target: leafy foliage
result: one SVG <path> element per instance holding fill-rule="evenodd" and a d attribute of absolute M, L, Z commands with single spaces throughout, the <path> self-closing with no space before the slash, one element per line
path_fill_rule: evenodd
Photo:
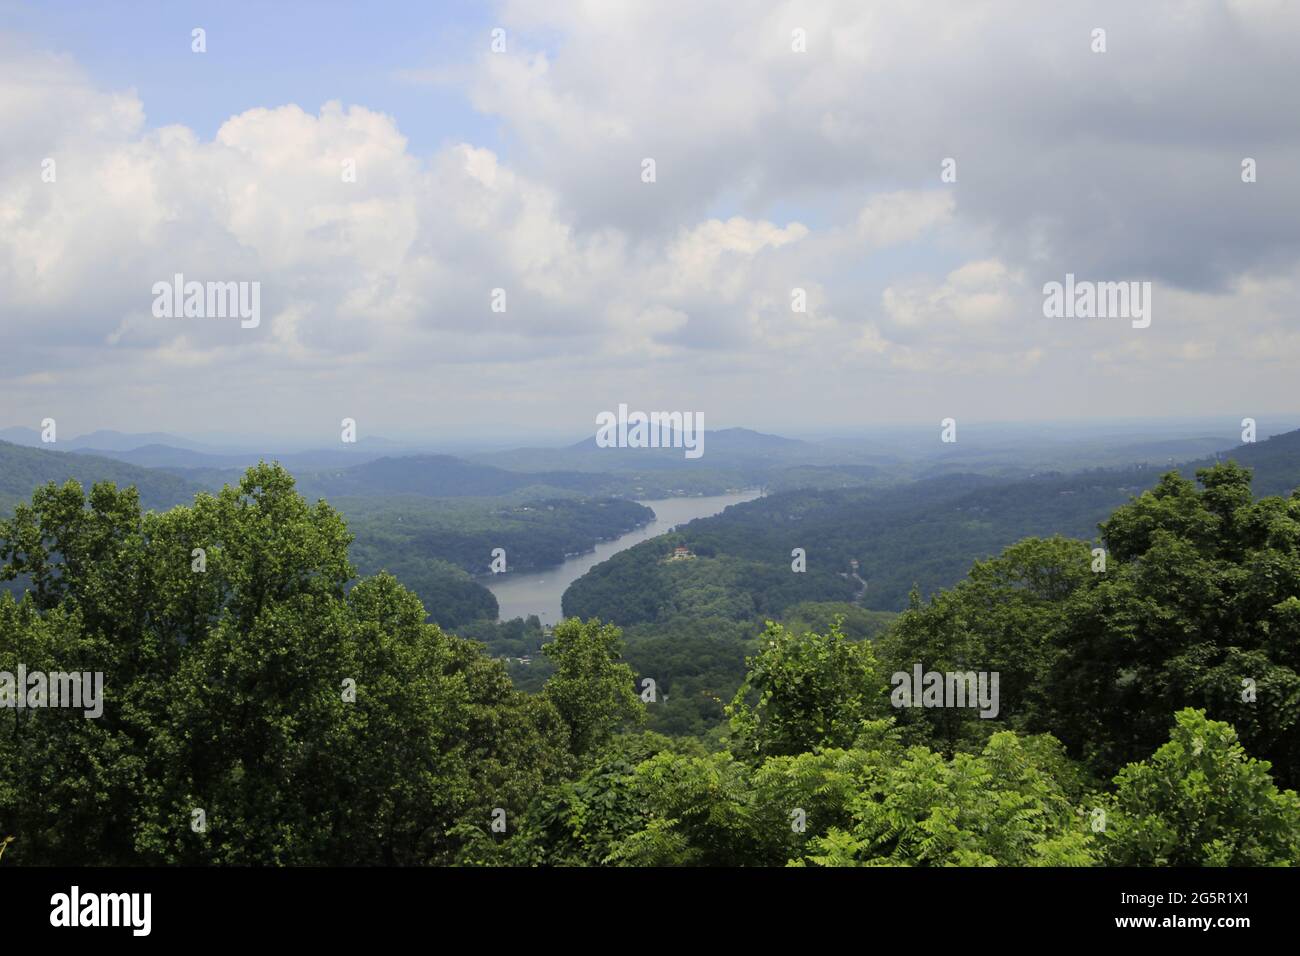
<path fill-rule="evenodd" d="M 759 654 L 748 661 L 749 673 L 727 711 L 740 752 L 763 756 L 798 754 L 822 747 L 843 747 L 854 739 L 866 719 L 883 715 L 885 694 L 870 643 L 849 641 L 841 634 L 837 621 L 825 636 L 811 632 L 799 636 L 772 622 L 760 640 Z"/>
<path fill-rule="evenodd" d="M 71 480 L 86 484 L 109 482 L 122 486 L 130 485 L 136 488 L 143 507 L 151 509 L 165 508 L 188 501 L 199 490 L 197 486 L 177 476 L 153 469 L 138 467 L 101 456 L 63 452 L 41 448 L 31 448 L 0 441 L 0 516 L 10 514 L 14 507 L 27 499 L 35 487 L 52 482 L 61 484 Z"/>
<path fill-rule="evenodd" d="M 618 628 L 595 621 L 585 622 L 569 618 L 554 629 L 551 641 L 541 649 L 555 665 L 555 673 L 546 683 L 544 696 L 555 708 L 569 728 L 569 744 L 574 755 L 581 757 L 607 742 L 624 723 L 641 718 L 641 704 L 633 688 L 632 669 L 618 660 L 621 652 L 621 633 Z"/>
<path fill-rule="evenodd" d="M 492 807 L 517 808 L 568 765 L 561 719 L 549 701 L 515 692 L 503 668 L 472 645 L 427 624 L 421 603 L 390 576 L 367 579 L 348 591 L 347 530 L 326 504 L 307 506 L 281 468 L 263 465 L 249 471 L 240 484 L 163 514 L 141 514 L 137 493 L 97 484 L 87 497 L 76 484 L 44 487 L 0 529 L 3 577 L 25 574 L 32 582 L 21 602 L 0 594 L 0 669 L 99 670 L 106 680 L 103 718 L 50 709 L 0 711 L 0 764 L 13 771 L 0 793 L 0 816 L 17 838 L 9 851 L 20 863 L 407 863 L 451 861 L 460 845 L 449 833 L 462 821 L 486 819 Z M 191 553 L 196 546 L 207 550 L 206 571 L 194 572 Z M 202 833 L 190 827 L 196 808 L 207 816 Z M 355 702 L 345 698 L 347 680 L 356 681 Z"/>
<path fill-rule="evenodd" d="M 976 564 L 968 580 L 922 607 L 919 602 L 895 623 L 883 652 L 895 667 L 956 665 L 1001 672 L 1002 712 L 1014 727 L 1054 734 L 1097 772 L 1107 775 L 1151 753 L 1164 740 L 1170 714 L 1191 706 L 1234 724 L 1247 748 L 1272 762 L 1283 781 L 1294 785 L 1300 772 L 1300 495 L 1252 499 L 1249 471 L 1229 461 L 1198 473 L 1202 488 L 1175 473 L 1166 474 L 1154 488 L 1116 510 L 1101 526 L 1107 568 L 1094 572 L 1089 544 L 1061 539 L 1025 540 L 993 560 Z M 933 738 L 953 744 L 980 729 L 970 714 L 926 710 L 903 719 L 928 723 Z"/>
<path fill-rule="evenodd" d="M 22 864 L 325 864 L 886 866 L 1287 865 L 1300 861 L 1300 796 L 1277 785 L 1295 779 L 1300 628 L 1300 497 L 1253 499 L 1247 470 L 1228 463 L 1200 473 L 1200 487 L 1173 473 L 1101 524 L 1107 568 L 1095 569 L 1091 543 L 1063 538 L 1025 539 L 974 565 L 965 581 L 894 618 L 841 602 L 777 595 L 786 623 L 752 624 L 759 606 L 715 554 L 670 564 L 651 548 L 647 574 L 680 577 L 682 602 L 658 608 L 653 591 L 627 598 L 649 616 L 627 627 L 571 617 L 546 636 L 537 620 L 472 625 L 465 632 L 504 652 L 542 650 L 548 661 L 531 675 L 537 694 L 521 693 L 483 646 L 430 624 L 422 601 L 386 572 L 357 579 L 344 520 L 325 502 L 309 505 L 279 466 L 258 465 L 236 484 L 164 513 L 144 512 L 135 489 L 46 484 L 0 526 L 0 579 L 21 583 L 20 598 L 0 593 L 0 671 L 89 669 L 106 675 L 103 718 L 56 709 L 0 709 L 0 815 L 5 860 Z M 998 670 L 1002 697 L 997 722 L 952 708 L 890 710 L 887 675 L 918 663 L 928 670 Z M 666 697 L 644 706 L 635 691 L 639 676 L 655 677 Z M 712 726 L 730 689 L 727 729 Z M 680 734 L 632 731 L 647 714 L 653 728 Z M 497 810 L 509 821 L 504 834 L 489 826 Z"/>
<path fill-rule="evenodd" d="M 1179 712 L 1170 739 L 1147 760 L 1126 766 L 1116 778 L 1117 791 L 1110 800 L 1106 828 L 1101 832 L 1105 862 L 1119 866 L 1226 866 L 1293 865 L 1300 862 L 1300 799 L 1294 791 L 1278 791 L 1269 774 L 1270 764 L 1248 757 L 1230 725 L 1208 719 L 1203 712 L 1189 708 Z"/>

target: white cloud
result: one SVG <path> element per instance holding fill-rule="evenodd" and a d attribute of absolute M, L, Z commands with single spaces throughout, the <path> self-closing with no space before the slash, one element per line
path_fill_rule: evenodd
<path fill-rule="evenodd" d="M 504 126 L 510 161 L 476 143 L 451 143 L 428 155 L 413 152 L 397 116 L 329 102 L 314 112 L 273 102 L 229 117 L 211 140 L 180 124 L 152 129 L 134 92 L 104 89 L 71 60 L 0 40 L 0 302 L 8 352 L 0 377 L 7 405 L 26 415 L 79 394 L 103 416 L 126 414 L 129 395 L 162 395 L 165 412 L 187 422 L 273 394 L 282 417 L 319 413 L 334 400 L 419 422 L 473 413 L 496 402 L 496 420 L 560 414 L 584 425 L 599 389 L 676 389 L 712 415 L 756 424 L 780 400 L 755 383 L 775 373 L 854 392 L 887 419 L 900 375 L 911 387 L 1015 418 L 1020 395 L 1037 390 L 1043 414 L 1069 412 L 1089 373 L 1131 375 L 1132 389 L 1153 389 L 1151 377 L 1213 362 L 1225 389 L 1285 396 L 1284 367 L 1300 355 L 1292 321 L 1300 277 L 1300 134 L 1292 123 L 1300 74 L 1292 54 L 1300 26 L 1295 10 L 1260 0 L 1158 0 L 1140 16 L 1119 2 L 1072 14 L 1026 0 L 864 4 L 847 0 L 774 3 L 762 13 L 722 0 L 558 4 L 515 0 L 500 10 L 512 49 L 463 68 L 414 63 L 393 71 L 438 92 L 454 85 Z M 1151 329 L 1043 320 L 1040 288 L 1068 271 L 1089 279 L 1154 281 L 1157 308 Z M 152 318 L 150 287 L 180 271 L 189 279 L 256 280 L 262 283 L 263 325 Z M 849 415 L 811 389 L 796 397 L 811 417 Z M 1172 411 L 1214 398 L 1191 386 L 1160 393 Z M 1088 52 L 1089 29 L 1105 19 L 1111 52 Z M 1239 160 L 1258 157 L 1260 182 L 1241 183 Z M 640 182 L 642 158 L 656 158 L 658 182 Z M 940 162 L 957 159 L 957 183 L 940 182 Z M 789 49 L 794 27 L 808 31 L 808 53 Z M 57 183 L 41 182 L 41 161 L 57 160 Z M 507 312 L 490 311 L 492 289 L 506 289 Z M 792 289 L 806 290 L 807 311 L 791 310 Z M 343 163 L 355 162 L 356 183 L 341 180 Z M 1124 392 L 1100 397 L 1122 410 Z"/>
<path fill-rule="evenodd" d="M 1004 264 L 996 260 L 984 260 L 966 264 L 948 274 L 942 283 L 936 284 L 925 280 L 898 287 L 892 285 L 884 290 L 882 301 L 885 314 L 895 323 L 910 328 L 950 329 L 954 326 L 983 327 L 1000 323 L 1023 322 L 1026 311 L 1016 301 L 1018 293 L 1023 303 L 1024 288 L 1009 272 Z"/>
<path fill-rule="evenodd" d="M 915 240 L 937 225 L 947 222 L 951 219 L 955 203 L 951 193 L 935 191 L 886 192 L 872 197 L 858 215 L 856 226 L 858 236 L 869 248 L 882 248 Z"/>

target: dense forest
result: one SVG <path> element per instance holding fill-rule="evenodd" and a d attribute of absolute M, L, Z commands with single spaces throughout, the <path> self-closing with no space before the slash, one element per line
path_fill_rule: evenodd
<path fill-rule="evenodd" d="M 597 542 L 609 540 L 653 521 L 654 511 L 632 500 L 601 498 L 544 499 L 515 503 L 492 500 L 434 500 L 412 497 L 385 499 L 331 499 L 345 515 L 350 528 L 364 544 L 366 560 L 379 560 L 381 555 L 417 554 L 447 561 L 472 574 L 489 574 L 493 549 L 500 548 L 506 552 L 508 571 L 536 571 L 560 564 L 568 556 L 590 551 Z"/>
<path fill-rule="evenodd" d="M 450 627 L 498 617 L 496 598 L 472 576 L 488 575 L 494 549 L 504 551 L 506 573 L 538 570 L 560 564 L 568 555 L 588 552 L 597 543 L 638 528 L 654 519 L 654 511 L 632 500 L 572 498 L 535 500 L 517 503 L 483 499 L 435 499 L 407 496 L 387 499 L 342 499 L 337 502 L 356 538 L 350 556 L 363 576 L 385 570 L 394 574 L 422 600 L 435 623 Z"/>
<path fill-rule="evenodd" d="M 188 502 L 200 487 L 172 474 L 95 456 L 72 453 L 59 453 L 0 441 L 0 516 L 10 514 L 15 506 L 30 497 L 33 488 L 52 481 L 60 483 L 73 477 L 87 485 L 103 480 L 136 488 L 145 508 L 163 508 Z"/>
<path fill-rule="evenodd" d="M 349 488 L 364 487 L 370 493 L 355 497 L 330 498 L 345 515 L 355 539 L 349 556 L 363 576 L 386 570 L 398 576 L 424 603 L 434 622 L 450 627 L 497 619 L 496 597 L 476 578 L 487 574 L 494 548 L 506 551 L 507 572 L 533 571 L 560 564 L 570 554 L 589 552 L 595 545 L 652 521 L 653 511 L 627 498 L 588 497 L 530 498 L 528 493 L 539 490 L 530 476 L 510 474 L 445 458 L 384 459 L 341 471 Z M 158 509 L 191 501 L 203 486 L 164 470 L 140 467 L 102 456 L 61 452 L 0 442 L 0 516 L 9 514 L 37 485 L 75 480 L 87 487 L 103 480 L 138 488 L 143 508 Z M 388 493 L 390 486 L 404 488 L 411 483 L 443 497 L 415 493 Z M 0 585 L 20 596 L 27 579 Z M 355 473 L 381 476 L 377 484 L 366 485 Z M 583 475 L 580 481 L 591 486 L 604 480 Z"/>
<path fill-rule="evenodd" d="M 724 513 L 687 524 L 671 544 L 685 544 L 702 560 L 686 570 L 655 564 L 668 545 L 663 537 L 642 543 L 605 561 L 571 586 L 564 599 L 565 614 L 611 618 L 622 624 L 657 620 L 682 603 L 701 600 L 689 588 L 706 589 L 715 581 L 730 603 L 723 614 L 769 613 L 801 600 L 855 600 L 867 607 L 902 610 L 915 586 L 925 595 L 956 582 L 971 564 L 1028 535 L 1057 533 L 1091 537 L 1102 519 L 1131 496 L 1154 483 L 1159 473 L 1142 467 L 1050 475 L 1010 482 L 973 474 L 952 475 L 876 489 L 786 491 L 729 508 Z M 792 550 L 804 549 L 807 570 L 792 575 Z M 859 583 L 849 578 L 856 561 Z"/>
<path fill-rule="evenodd" d="M 768 619 L 807 626 L 798 609 L 826 605 L 855 620 L 867 614 L 882 623 L 907 606 L 914 587 L 929 595 L 960 580 L 973 563 L 1029 535 L 1058 532 L 1090 535 L 1111 510 L 1157 477 L 1144 467 L 1006 481 L 978 475 L 957 474 L 879 488 L 786 491 L 741 504 L 615 554 L 569 586 L 562 601 L 565 615 L 613 621 L 624 628 L 628 659 L 638 671 L 678 691 L 671 707 L 654 710 L 652 729 L 702 735 L 724 724 L 723 703 L 744 679 L 743 661 Z M 669 560 L 678 545 L 692 550 L 692 561 Z M 804 570 L 795 572 L 794 548 L 805 550 Z M 824 629 L 830 621 L 824 616 L 811 629 Z"/>
<path fill-rule="evenodd" d="M 1254 497 L 1249 470 L 1231 462 L 1200 470 L 1193 481 L 1172 471 L 1104 516 L 1098 540 L 1029 536 L 972 565 L 961 582 L 924 599 L 914 592 L 896 617 L 843 607 L 844 593 L 794 595 L 779 621 L 756 628 L 748 615 L 773 609 L 746 593 L 735 606 L 705 583 L 675 606 L 638 602 L 628 628 L 574 616 L 545 635 L 546 676 L 532 694 L 514 686 L 504 662 L 433 622 L 417 596 L 388 572 L 358 577 L 344 517 L 326 502 L 307 503 L 283 468 L 260 464 L 234 485 L 165 511 L 146 511 L 135 488 L 46 484 L 0 525 L 0 578 L 27 581 L 22 598 L 0 593 L 0 671 L 85 669 L 105 674 L 103 717 L 41 708 L 0 710 L 0 837 L 13 836 L 2 864 L 887 865 L 1273 865 L 1300 863 L 1300 494 Z M 707 685 L 720 661 L 698 663 L 695 690 L 716 695 L 726 720 L 702 734 L 666 719 L 683 689 L 661 695 L 635 660 L 637 627 L 688 618 L 695 608 L 726 625 L 718 657 L 745 656 L 734 694 Z M 915 668 L 1001 675 L 996 719 L 968 707 L 900 707 L 892 684 Z"/>

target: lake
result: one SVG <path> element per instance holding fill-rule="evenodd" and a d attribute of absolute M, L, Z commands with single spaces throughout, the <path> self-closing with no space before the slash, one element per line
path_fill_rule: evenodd
<path fill-rule="evenodd" d="M 567 559 L 559 566 L 543 571 L 518 574 L 510 573 L 481 581 L 498 599 L 500 620 L 507 620 L 536 614 L 543 624 L 552 625 L 561 621 L 561 598 L 569 584 L 609 557 L 638 543 L 668 532 L 692 520 L 717 514 L 730 505 L 752 500 L 761 495 L 756 490 L 726 495 L 683 497 L 640 501 L 655 512 L 655 521 L 612 540 L 598 543 L 592 552 Z"/>

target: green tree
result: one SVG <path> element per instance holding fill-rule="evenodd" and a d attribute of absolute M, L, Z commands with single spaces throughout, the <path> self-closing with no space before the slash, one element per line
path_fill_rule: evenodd
<path fill-rule="evenodd" d="M 31 581 L 21 601 L 0 594 L 0 670 L 97 671 L 104 673 L 104 713 L 96 720 L 63 709 L 0 710 L 0 817 L 16 838 L 8 853 L 16 862 L 66 865 L 179 863 L 308 864 L 450 862 L 460 849 L 459 825 L 487 820 L 494 806 L 520 813 L 537 790 L 566 774 L 571 761 L 560 744 L 565 728 L 550 701 L 514 692 L 504 668 L 475 646 L 427 624 L 421 602 L 388 575 L 353 583 L 346 526 L 327 504 L 308 505 L 278 465 L 251 468 L 238 485 L 161 514 L 141 512 L 135 491 L 97 484 L 87 497 L 76 484 L 43 487 L 0 528 L 0 577 Z M 202 810 L 205 826 L 195 829 L 195 810 Z"/>
<path fill-rule="evenodd" d="M 897 714 L 901 723 L 921 730 L 911 738 L 950 751 L 961 745 L 978 749 L 993 731 L 1009 728 L 1043 730 L 1054 703 L 1049 697 L 1047 682 L 1059 653 L 1055 640 L 1070 613 L 1072 596 L 1092 582 L 1090 546 L 1084 542 L 1057 537 L 1046 539 L 1026 539 L 1006 549 L 999 557 L 974 563 L 967 579 L 922 605 L 918 598 L 879 644 L 889 672 L 911 673 L 916 663 L 928 671 L 982 671 L 999 673 L 1000 710 L 997 721 L 981 719 L 975 711 L 950 708 L 901 709 Z"/>
<path fill-rule="evenodd" d="M 995 733 L 981 754 L 960 753 L 949 760 L 921 746 L 909 748 L 902 759 L 879 763 L 849 804 L 852 824 L 811 839 L 804 862 L 819 865 L 1087 866 L 1095 862 L 1091 837 L 1070 799 L 1042 765 L 1040 752 L 1010 731 Z"/>
<path fill-rule="evenodd" d="M 635 691 L 631 667 L 620 661 L 622 648 L 621 631 L 613 625 L 570 618 L 555 627 L 551 640 L 541 648 L 555 666 L 555 672 L 545 683 L 544 696 L 553 704 L 569 729 L 569 746 L 575 756 L 584 757 L 607 742 L 625 722 L 642 720 L 643 708 Z"/>
<path fill-rule="evenodd" d="M 1230 462 L 1196 472 L 1202 488 L 1174 473 L 1164 476 L 1158 486 L 1119 509 L 1101 527 L 1110 560 L 1106 571 L 1077 593 L 1054 640 L 1060 652 L 1044 686 L 1054 706 L 1044 725 L 1108 776 L 1126 763 L 1146 757 L 1166 740 L 1168 715 L 1191 705 L 1235 726 L 1249 751 L 1271 761 L 1288 786 L 1300 781 L 1300 548 L 1300 494 L 1251 500 L 1249 471 Z"/>
<path fill-rule="evenodd" d="M 837 621 L 825 635 L 808 632 L 798 636 L 779 624 L 768 621 L 757 655 L 747 659 L 748 675 L 727 709 L 737 751 L 752 757 L 798 754 L 820 747 L 844 747 L 852 742 L 867 719 L 884 715 L 887 696 L 870 643 L 848 641 L 840 632 Z"/>
<path fill-rule="evenodd" d="M 1231 725 L 1208 719 L 1203 711 L 1188 708 L 1178 712 L 1169 740 L 1150 759 L 1125 767 L 1115 779 L 1116 793 L 1109 799 L 1105 828 L 1100 834 L 1105 863 L 1118 866 L 1247 866 L 1300 864 L 1300 799 L 1294 791 L 1279 791 L 1269 773 L 1270 763 L 1248 757 Z"/>

